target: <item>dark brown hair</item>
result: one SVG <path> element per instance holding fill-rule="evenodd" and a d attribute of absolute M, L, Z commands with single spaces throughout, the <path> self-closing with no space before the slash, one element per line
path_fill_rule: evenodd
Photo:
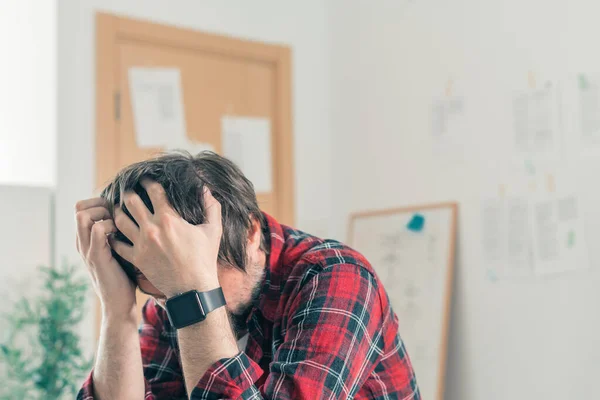
<path fill-rule="evenodd" d="M 194 156 L 187 152 L 178 152 L 162 154 L 154 158 L 133 164 L 121 170 L 102 192 L 101 197 L 108 200 L 110 213 L 114 216 L 114 207 L 118 204 L 131 219 L 135 221 L 122 201 L 125 191 L 134 191 L 139 195 L 151 212 L 154 212 L 150 199 L 140 183 L 144 179 L 149 179 L 157 182 L 164 187 L 169 203 L 177 213 L 188 222 L 195 225 L 205 223 L 205 213 L 202 196 L 205 185 L 209 188 L 215 198 L 221 205 L 223 232 L 218 257 L 220 263 L 246 270 L 246 245 L 253 218 L 260 222 L 261 232 L 264 232 L 266 222 L 259 208 L 253 186 L 233 162 L 212 152 L 202 152 Z M 136 270 L 132 264 L 123 259 L 113 251 L 115 257 L 130 278 L 136 283 Z M 132 244 L 121 232 L 117 232 L 116 239 Z M 261 240 L 261 249 L 265 251 L 264 234 Z"/>

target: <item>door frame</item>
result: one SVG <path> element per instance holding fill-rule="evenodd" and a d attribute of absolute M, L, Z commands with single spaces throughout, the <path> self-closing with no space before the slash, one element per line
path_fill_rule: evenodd
<path fill-rule="evenodd" d="M 96 16 L 96 99 L 95 186 L 97 191 L 112 179 L 121 167 L 118 155 L 113 150 L 117 147 L 119 130 L 120 96 L 119 68 L 120 64 L 118 46 L 119 42 L 133 42 L 152 43 L 213 53 L 229 57 L 248 59 L 273 65 L 275 73 L 275 110 L 272 122 L 274 137 L 273 159 L 277 167 L 273 172 L 273 177 L 277 191 L 279 221 L 293 226 L 295 218 L 294 162 L 293 153 L 291 83 L 292 76 L 291 65 L 291 48 L 281 45 L 269 44 L 209 33 L 163 24 L 155 23 L 98 12 Z M 97 324 L 97 334 L 101 323 L 100 307 L 98 303 Z"/>
<path fill-rule="evenodd" d="M 96 20 L 96 172 L 95 183 L 98 190 L 113 177 L 120 167 L 117 155 L 113 151 L 117 142 L 119 130 L 118 112 L 119 106 L 119 57 L 117 45 L 119 41 L 136 42 L 149 42 L 181 48 L 183 47 L 226 56 L 243 58 L 273 64 L 275 71 L 275 110 L 273 124 L 275 135 L 274 157 L 276 168 L 274 178 L 277 188 L 279 221 L 293 226 L 295 220 L 294 205 L 294 177 L 291 88 L 291 49 L 285 46 L 269 44 L 202 32 L 194 30 L 122 17 L 105 13 L 97 13 Z"/>

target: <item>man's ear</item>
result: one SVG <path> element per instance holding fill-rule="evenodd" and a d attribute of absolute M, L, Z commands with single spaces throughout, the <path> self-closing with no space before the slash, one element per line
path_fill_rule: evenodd
<path fill-rule="evenodd" d="M 261 226 L 260 221 L 253 217 L 251 217 L 251 226 L 248 232 L 248 251 L 257 252 L 260 248 L 262 237 L 262 230 Z"/>

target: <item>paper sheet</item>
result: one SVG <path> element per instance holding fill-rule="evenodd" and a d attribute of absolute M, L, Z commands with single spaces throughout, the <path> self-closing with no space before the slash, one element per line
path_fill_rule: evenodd
<path fill-rule="evenodd" d="M 233 161 L 253 184 L 254 188 L 257 193 L 266 193 L 271 192 L 273 187 L 272 180 L 271 126 L 269 118 L 257 118 L 226 116 L 222 118 L 222 143 L 223 155 Z"/>
<path fill-rule="evenodd" d="M 530 206 L 526 198 L 515 197 L 506 199 L 500 198 L 494 198 L 485 200 L 482 205 L 483 243 L 484 258 L 489 270 L 494 271 L 494 275 L 502 278 L 523 277 L 532 275 L 531 252 L 531 232 L 529 216 Z"/>
<path fill-rule="evenodd" d="M 560 116 L 558 96 L 558 90 L 549 83 L 546 87 L 519 94 L 514 97 L 513 104 L 514 143 L 517 150 L 530 154 L 549 156 L 556 156 L 556 152 L 559 151 L 561 130 L 559 122 Z"/>
<path fill-rule="evenodd" d="M 587 268 L 589 264 L 584 225 L 584 214 L 577 190 L 580 184 L 576 172 L 567 164 L 562 164 L 527 161 L 522 167 L 515 165 L 513 169 L 503 167 L 501 171 L 488 171 L 485 181 L 504 182 L 500 184 L 481 185 L 489 195 L 483 199 L 481 219 L 482 227 L 482 254 L 487 270 L 488 275 L 496 280 L 511 277 L 519 278 L 532 277 L 556 272 Z"/>
<path fill-rule="evenodd" d="M 535 261 L 535 270 L 537 274 L 545 274 L 587 268 L 589 263 L 583 221 L 579 207 L 579 199 L 572 193 L 567 192 L 536 200 L 534 204 L 534 212 L 532 216 L 532 223 L 534 228 L 533 253 Z"/>
<path fill-rule="evenodd" d="M 504 213 L 504 205 L 502 201 L 498 199 L 487 199 L 482 206 L 482 233 L 484 257 L 487 263 L 495 263 L 502 262 L 505 258 L 505 249 L 506 225 Z"/>
<path fill-rule="evenodd" d="M 129 69 L 129 82 L 137 146 L 143 148 L 166 147 L 172 142 L 185 143 L 186 131 L 181 85 L 180 70 L 172 68 L 155 68 L 133 67 Z"/>
<path fill-rule="evenodd" d="M 531 231 L 530 227 L 529 218 L 530 207 L 526 198 L 513 198 L 506 201 L 507 215 L 507 233 L 508 237 L 507 250 L 507 259 L 509 264 L 513 264 L 519 268 L 523 267 L 530 268 L 530 235 Z"/>
<path fill-rule="evenodd" d="M 129 71 L 129 81 L 137 147 L 144 148 L 162 148 L 166 150 L 186 150 L 193 154 L 203 151 L 216 151 L 211 144 L 192 140 L 186 135 L 186 126 L 180 72 L 177 68 L 159 68 L 131 67 Z"/>
<path fill-rule="evenodd" d="M 579 111 L 581 141 L 584 146 L 592 144 L 596 145 L 600 144 L 600 90 L 599 86 L 584 74 L 580 74 L 578 78 L 578 88 L 580 112 Z"/>
<path fill-rule="evenodd" d="M 463 153 L 465 137 L 467 131 L 465 113 L 465 107 L 464 100 L 460 97 L 444 97 L 434 101 L 431 110 L 431 135 L 433 143 L 433 150 L 436 155 L 444 158 L 458 161 L 463 159 Z"/>

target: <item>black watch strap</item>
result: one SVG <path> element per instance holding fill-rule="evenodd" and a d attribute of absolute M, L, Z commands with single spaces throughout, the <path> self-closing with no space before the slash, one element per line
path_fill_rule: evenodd
<path fill-rule="evenodd" d="M 175 296 L 167 300 L 166 305 L 167 313 L 172 326 L 178 329 L 203 321 L 208 313 L 227 304 L 226 303 L 221 287 L 205 292 L 199 292 L 195 290 L 189 291 Z"/>
<path fill-rule="evenodd" d="M 198 293 L 204 309 L 205 313 L 206 314 L 222 306 L 226 305 L 226 303 L 223 292 L 221 286 L 212 290 L 205 292 L 196 292 Z"/>

